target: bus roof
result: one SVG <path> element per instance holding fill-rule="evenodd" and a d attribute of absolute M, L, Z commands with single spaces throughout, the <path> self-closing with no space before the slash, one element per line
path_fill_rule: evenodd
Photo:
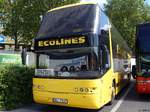
<path fill-rule="evenodd" d="M 49 12 L 50 12 L 61 9 L 71 7 L 82 5 L 91 4 L 98 4 L 95 2 L 80 2 L 78 3 L 66 5 L 60 7 L 54 8 L 48 11 Z"/>

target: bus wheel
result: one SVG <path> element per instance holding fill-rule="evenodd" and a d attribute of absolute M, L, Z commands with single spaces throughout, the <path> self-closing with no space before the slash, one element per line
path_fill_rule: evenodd
<path fill-rule="evenodd" d="M 114 83 L 113 82 L 112 87 L 111 99 L 110 102 L 107 104 L 112 105 L 115 99 L 116 92 L 116 88 Z"/>

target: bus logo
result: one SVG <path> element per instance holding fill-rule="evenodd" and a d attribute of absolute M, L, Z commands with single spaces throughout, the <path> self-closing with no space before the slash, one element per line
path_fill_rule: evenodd
<path fill-rule="evenodd" d="M 54 39 L 50 39 L 38 41 L 38 47 L 44 47 L 53 46 L 66 45 L 79 44 L 84 44 L 86 42 L 85 37 L 74 37 L 72 38 L 66 38 Z"/>

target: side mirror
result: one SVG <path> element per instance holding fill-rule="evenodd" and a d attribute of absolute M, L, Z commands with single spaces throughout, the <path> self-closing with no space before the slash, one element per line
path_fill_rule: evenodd
<path fill-rule="evenodd" d="M 135 80 L 137 74 L 136 65 L 133 65 L 132 68 L 132 75 Z"/>

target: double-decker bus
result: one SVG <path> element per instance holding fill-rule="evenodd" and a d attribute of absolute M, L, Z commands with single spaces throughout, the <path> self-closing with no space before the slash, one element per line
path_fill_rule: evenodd
<path fill-rule="evenodd" d="M 136 45 L 135 49 L 136 48 L 135 52 L 136 58 L 136 66 L 133 67 L 133 75 L 136 80 L 136 89 L 137 93 L 142 94 L 150 94 L 150 23 L 145 23 L 137 25 L 136 38 Z"/>
<path fill-rule="evenodd" d="M 35 75 L 33 79 L 33 93 L 34 101 L 38 103 L 74 107 L 93 109 L 97 109 L 103 106 L 108 103 L 111 104 L 115 97 L 121 89 L 123 87 L 129 82 L 130 76 L 130 60 L 131 54 L 130 50 L 125 42 L 112 24 L 110 24 L 109 19 L 101 9 L 98 4 L 94 3 L 78 3 L 53 9 L 47 12 L 43 19 L 37 36 L 34 40 L 34 47 L 37 57 L 37 67 L 35 71 Z"/>

